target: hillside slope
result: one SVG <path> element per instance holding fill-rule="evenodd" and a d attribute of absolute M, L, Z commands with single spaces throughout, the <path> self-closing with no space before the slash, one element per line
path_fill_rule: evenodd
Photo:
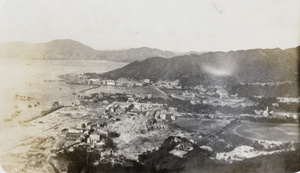
<path fill-rule="evenodd" d="M 147 59 L 143 61 L 131 63 L 124 67 L 102 74 L 104 78 L 116 79 L 121 78 L 132 78 L 138 80 L 148 78 L 155 81 L 162 80 L 174 80 L 178 79 L 183 82 L 189 84 L 195 84 L 221 81 L 250 82 L 265 82 L 294 80 L 298 72 L 298 53 L 299 47 L 285 50 L 277 49 L 259 49 L 223 52 L 210 52 L 199 55 L 187 55 L 175 57 L 168 59 L 157 57 Z"/>
<path fill-rule="evenodd" d="M 176 56 L 176 54 L 170 51 L 163 51 L 158 49 L 154 49 L 145 47 L 140 47 L 142 48 L 134 48 L 126 50 L 120 50 L 102 51 L 98 51 L 99 55 L 102 59 L 114 61 L 130 62 L 143 60 L 147 58 L 154 57 L 159 56 L 157 57 L 162 57 L 169 58 L 175 56 Z"/>
<path fill-rule="evenodd" d="M 17 59 L 59 59 L 70 60 L 74 59 L 91 60 L 104 60 L 124 62 L 130 62 L 143 60 L 147 58 L 158 56 L 168 58 L 175 56 L 176 54 L 170 51 L 164 51 L 157 49 L 148 48 L 146 47 L 136 48 L 125 50 L 112 50 L 104 51 L 96 50 L 79 42 L 73 40 L 66 39 L 62 40 L 55 40 L 45 43 L 38 43 L 32 44 L 24 42 L 13 42 L 2 45 L 0 45 L 0 58 Z"/>
<path fill-rule="evenodd" d="M 41 43 L 31 44 L 23 42 L 13 42 L 0 46 L 0 58 L 19 59 L 95 59 L 96 55 L 95 50 L 91 48 L 76 41 L 70 40 L 56 40 L 49 42 L 45 43 Z"/>

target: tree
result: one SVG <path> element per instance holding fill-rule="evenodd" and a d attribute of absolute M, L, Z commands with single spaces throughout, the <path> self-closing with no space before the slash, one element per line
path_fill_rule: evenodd
<path fill-rule="evenodd" d="M 116 143 L 114 143 L 112 139 L 108 138 L 106 138 L 105 141 L 104 149 L 110 149 L 114 152 L 118 151 L 117 150 L 117 147 Z"/>

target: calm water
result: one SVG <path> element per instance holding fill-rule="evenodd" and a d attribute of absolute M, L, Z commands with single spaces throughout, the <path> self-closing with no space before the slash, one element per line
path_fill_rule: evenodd
<path fill-rule="evenodd" d="M 112 62 L 108 61 L 92 60 L 14 60 L 0 59 L 0 131 L 7 127 L 7 123 L 2 122 L 4 119 L 10 117 L 12 113 L 16 111 L 14 107 L 17 103 L 16 104 L 15 94 L 24 95 L 31 95 L 41 98 L 51 98 L 51 93 L 55 93 L 59 92 L 55 90 L 52 87 L 59 85 L 59 87 L 63 87 L 67 88 L 66 84 L 62 83 L 58 84 L 50 83 L 45 83 L 44 80 L 53 80 L 58 79 L 59 75 L 70 73 L 77 73 L 92 72 L 101 73 L 116 69 L 124 66 L 128 63 Z M 65 89 L 60 95 L 69 94 Z"/>

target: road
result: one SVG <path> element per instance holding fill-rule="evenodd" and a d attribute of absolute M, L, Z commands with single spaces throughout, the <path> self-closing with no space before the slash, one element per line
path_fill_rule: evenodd
<path fill-rule="evenodd" d="M 155 89 L 164 96 L 164 99 L 168 100 L 172 100 L 171 99 L 167 93 L 155 86 L 152 87 Z"/>

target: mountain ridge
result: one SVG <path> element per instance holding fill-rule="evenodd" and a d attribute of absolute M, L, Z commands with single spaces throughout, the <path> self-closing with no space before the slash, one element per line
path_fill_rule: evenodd
<path fill-rule="evenodd" d="M 278 48 L 272 49 L 257 49 L 243 50 L 224 52 L 209 52 L 198 55 L 195 54 L 178 56 L 169 59 L 157 57 L 150 58 L 142 61 L 137 61 L 129 64 L 121 68 L 102 74 L 103 78 L 117 79 L 120 78 L 132 78 L 136 80 L 141 80 L 147 78 L 155 81 L 162 80 L 168 80 L 172 81 L 178 79 L 188 85 L 195 85 L 201 83 L 205 83 L 216 82 L 220 80 L 230 82 L 262 82 L 275 81 L 294 80 L 297 76 L 299 59 L 298 54 L 300 46 L 297 47 L 283 50 Z"/>
<path fill-rule="evenodd" d="M 15 42 L 11 42 L 4 44 L 0 45 L 0 58 L 17 59 L 61 59 L 70 60 L 75 59 L 98 60 L 105 60 L 123 62 L 132 62 L 138 60 L 143 60 L 152 57 L 157 56 L 169 58 L 177 55 L 173 51 L 166 51 L 155 48 L 142 47 L 138 48 L 134 48 L 122 50 L 97 50 L 92 48 L 77 41 L 69 39 L 60 39 L 58 40 L 53 40 L 48 42 L 40 43 Z"/>

